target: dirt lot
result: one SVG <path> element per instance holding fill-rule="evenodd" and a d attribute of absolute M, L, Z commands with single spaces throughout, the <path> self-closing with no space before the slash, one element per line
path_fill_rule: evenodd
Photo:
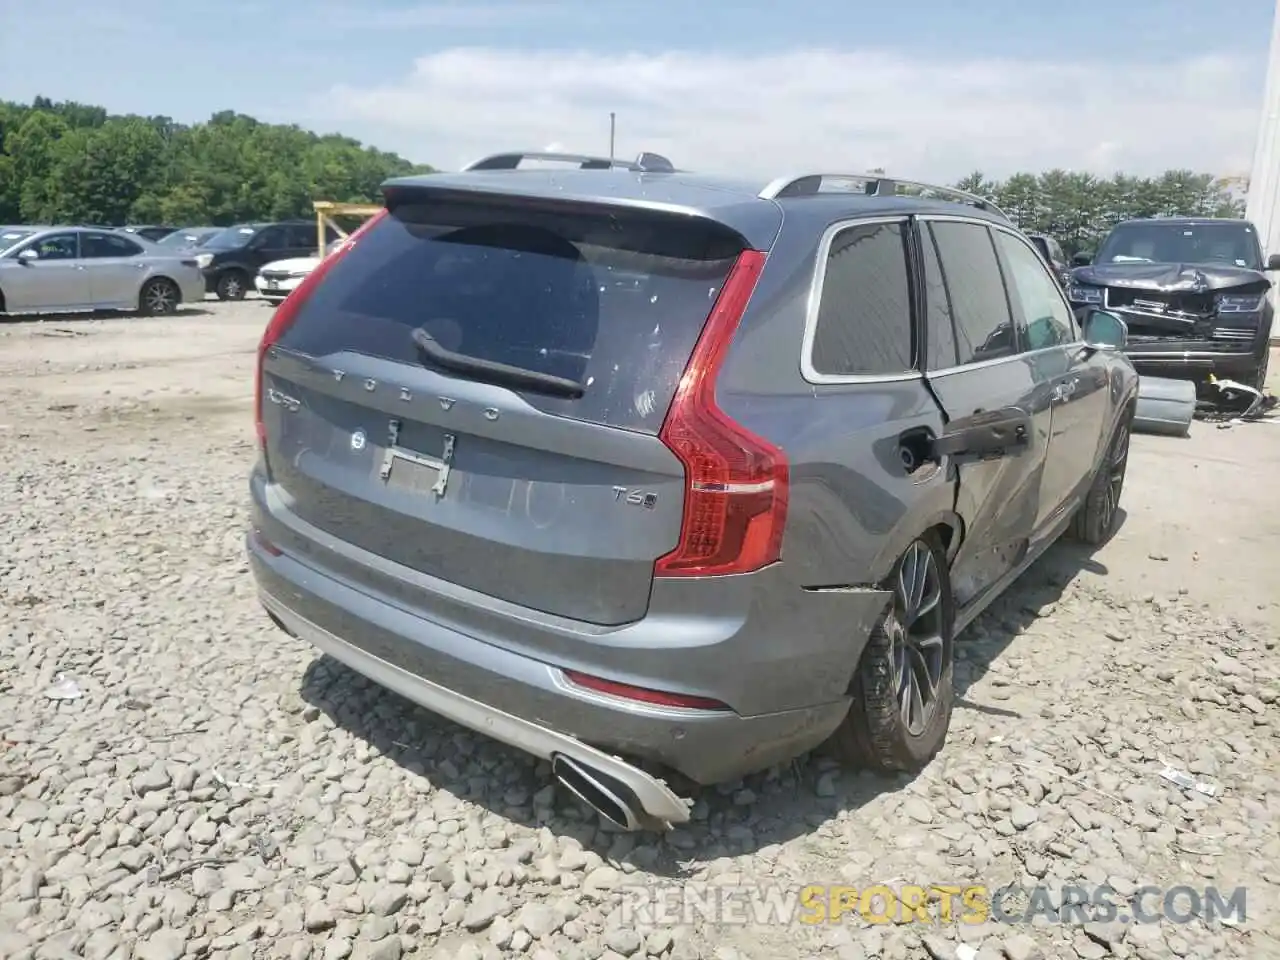
<path fill-rule="evenodd" d="M 257 608 L 242 557 L 253 352 L 270 308 L 249 302 L 209 305 L 172 320 L 61 320 L 0 324 L 0 958 L 178 959 L 185 956 L 324 958 L 643 957 L 1027 960 L 1038 957 L 1280 957 L 1280 743 L 1276 735 L 1280 656 L 1275 649 L 1280 431 L 1276 425 L 1195 426 L 1190 439 L 1134 438 L 1122 532 L 1094 557 L 1060 545 L 961 639 L 961 702 L 947 749 L 922 777 L 891 782 L 836 771 L 820 756 L 699 796 L 694 825 L 661 838 L 613 834 L 567 801 L 530 760 L 430 717 L 275 632 Z M 784 895 L 811 884 L 1048 887 L 1036 923 L 869 923 L 851 914 L 836 924 L 743 925 L 766 888 Z M 1247 889 L 1247 917 L 1140 923 L 1045 917 L 1066 885 L 1111 886 L 1125 918 L 1140 887 Z M 641 893 L 682 887 L 698 907 L 675 926 L 635 908 Z M 1159 779 L 1163 759 L 1220 789 L 1215 798 L 1175 788 Z M 61 673 L 77 681 L 84 696 L 63 703 L 47 696 Z M 718 888 L 722 916 L 704 915 Z M 1161 895 L 1146 894 L 1145 912 L 1159 911 Z M 1168 907 L 1186 913 L 1186 891 Z"/>

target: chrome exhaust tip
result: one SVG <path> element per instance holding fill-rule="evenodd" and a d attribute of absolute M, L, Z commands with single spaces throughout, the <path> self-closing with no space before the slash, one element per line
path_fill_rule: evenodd
<path fill-rule="evenodd" d="M 643 809 L 632 790 L 614 778 L 562 754 L 556 754 L 551 759 L 553 776 L 581 801 L 594 810 L 604 819 L 623 830 L 661 829 L 665 827 Z"/>

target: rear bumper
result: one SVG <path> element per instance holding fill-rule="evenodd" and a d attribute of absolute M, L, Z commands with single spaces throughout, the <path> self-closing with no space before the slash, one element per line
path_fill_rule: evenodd
<path fill-rule="evenodd" d="M 629 764 L 566 735 L 460 694 L 428 679 L 408 672 L 333 634 L 292 610 L 270 594 L 261 593 L 262 604 L 286 632 L 313 645 L 322 652 L 377 683 L 438 714 L 529 753 L 548 759 L 556 755 L 564 755 L 608 774 L 631 787 L 645 812 L 663 823 L 683 823 L 689 819 L 689 806 L 659 781 Z"/>
<path fill-rule="evenodd" d="M 361 674 L 448 719 L 547 760 L 556 751 L 598 766 L 608 750 L 662 764 L 704 785 L 730 780 L 798 755 L 826 740 L 848 710 L 847 700 L 805 709 L 748 718 L 735 713 L 650 706 L 574 687 L 559 667 L 480 642 L 357 590 L 286 555 L 271 557 L 251 535 L 247 546 L 262 603 L 289 632 Z M 658 818 L 671 820 L 670 802 L 654 794 L 645 809 Z M 609 764 L 631 766 L 611 757 Z"/>
<path fill-rule="evenodd" d="M 276 505 L 266 502 L 262 477 L 255 474 L 253 524 L 263 533 L 247 538 L 247 555 L 264 604 L 287 630 L 348 666 L 442 716 L 543 758 L 556 751 L 598 766 L 601 751 L 654 762 L 703 784 L 728 781 L 797 756 L 825 741 L 849 711 L 848 683 L 866 640 L 861 621 L 873 622 L 888 599 L 881 590 L 809 595 L 829 613 L 843 614 L 838 629 L 814 638 L 801 608 L 779 610 L 779 619 L 791 619 L 794 633 L 780 631 L 770 638 L 776 685 L 752 680 L 756 701 L 763 707 L 791 683 L 807 682 L 808 701 L 782 709 L 716 711 L 651 705 L 580 688 L 567 679 L 564 668 L 653 689 L 695 692 L 716 698 L 718 684 L 690 686 L 689 678 L 706 672 L 705 659 L 715 653 L 725 689 L 750 677 L 761 654 L 744 648 L 750 637 L 731 628 L 727 642 L 709 645 L 695 622 L 652 615 L 644 622 L 604 635 L 584 624 L 572 656 L 535 647 L 540 639 L 535 612 L 504 619 L 503 634 L 494 635 L 491 609 L 486 630 L 460 625 L 456 609 L 424 592 L 408 593 L 379 588 L 370 578 L 341 572 L 322 533 L 299 539 L 306 525 L 294 517 L 283 523 Z M 646 669 L 646 652 L 621 643 L 628 629 L 649 631 L 663 640 L 660 674 Z M 339 548 L 348 562 L 361 552 L 345 544 Z M 368 568 L 386 567 L 386 561 L 368 555 Z M 670 809 L 648 812 L 669 820 Z M 261 535 L 275 548 L 263 549 Z"/>

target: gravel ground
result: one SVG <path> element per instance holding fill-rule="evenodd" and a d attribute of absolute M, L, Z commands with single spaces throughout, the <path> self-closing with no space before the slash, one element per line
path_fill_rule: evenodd
<path fill-rule="evenodd" d="M 888 781 L 838 771 L 820 755 L 698 796 L 693 825 L 662 838 L 617 834 L 571 803 L 532 760 L 432 717 L 275 631 L 257 606 L 242 554 L 253 348 L 270 309 L 249 300 L 161 320 L 61 320 L 0 325 L 0 957 L 174 960 L 184 957 L 396 960 L 399 956 L 579 958 L 1038 958 L 1280 957 L 1280 763 L 1274 585 L 1280 521 L 1266 491 L 1280 461 L 1280 432 L 1260 424 L 1220 431 L 1198 424 L 1190 440 L 1135 438 L 1122 533 L 1094 557 L 1060 545 L 959 641 L 961 698 L 948 747 L 921 777 Z M 1112 886 L 1121 901 L 1142 886 L 1248 888 L 1245 920 L 1172 922 L 894 923 L 743 925 L 694 914 L 673 925 L 635 911 L 635 888 L 795 892 L 807 884 L 867 885 Z M 1213 798 L 1162 781 L 1162 760 L 1218 787 Z M 83 696 L 57 700 L 59 678 L 74 680 Z"/>

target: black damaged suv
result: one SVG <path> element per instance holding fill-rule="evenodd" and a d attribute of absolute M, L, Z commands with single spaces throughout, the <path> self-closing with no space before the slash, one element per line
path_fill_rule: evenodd
<path fill-rule="evenodd" d="M 1264 259 L 1255 227 L 1245 219 L 1171 218 L 1124 221 L 1111 229 L 1094 257 L 1078 253 L 1067 292 L 1077 313 L 1098 308 L 1113 312 L 1127 323 L 1129 333 L 1126 352 L 1139 373 L 1205 382 L 1210 374 L 1263 388 L 1266 382 L 1273 308 L 1268 295 L 1273 282 L 1264 274 L 1280 269 L 1280 254 Z"/>

